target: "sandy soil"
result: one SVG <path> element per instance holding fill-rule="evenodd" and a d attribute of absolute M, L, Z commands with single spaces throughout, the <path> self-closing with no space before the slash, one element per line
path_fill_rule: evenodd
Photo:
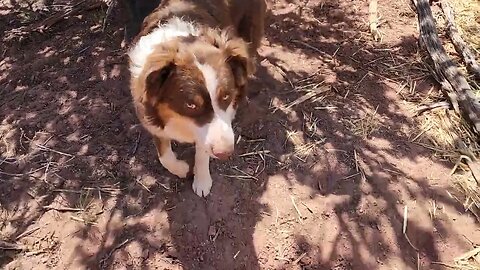
<path fill-rule="evenodd" d="M 114 9 L 103 33 L 102 25 L 106 10 L 98 7 L 69 17 L 40 34 L 25 27 L 46 18 L 68 1 L 48 1 L 35 7 L 48 7 L 34 13 L 12 1 L 0 5 L 0 152 L 0 240 L 13 244 L 12 249 L 0 251 L 0 267 L 10 269 L 443 269 L 436 262 L 448 262 L 480 242 L 479 226 L 455 199 L 449 196 L 451 164 L 435 158 L 430 150 L 420 145 L 419 127 L 412 119 L 412 107 L 405 97 L 421 97 L 433 89 L 432 79 L 419 72 L 416 18 L 407 1 L 379 1 L 384 37 L 381 43 L 372 42 L 368 30 L 368 1 L 352 0 L 325 1 L 269 0 L 270 12 L 257 75 L 250 85 L 249 102 L 240 110 L 235 126 L 239 139 L 235 157 L 224 163 L 212 162 L 214 183 L 211 195 L 204 200 L 193 194 L 190 180 L 178 180 L 160 166 L 150 136 L 138 125 L 130 99 L 125 49 L 121 46 L 124 35 L 124 14 L 121 6 Z M 188 160 L 192 158 L 191 146 L 179 146 L 179 153 Z M 408 79 L 417 83 L 414 89 L 402 88 L 400 84 Z M 405 208 L 409 214 L 405 234 L 404 229 Z"/>

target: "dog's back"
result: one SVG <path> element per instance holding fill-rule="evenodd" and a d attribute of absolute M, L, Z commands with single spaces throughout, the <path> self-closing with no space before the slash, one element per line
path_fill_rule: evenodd
<path fill-rule="evenodd" d="M 133 39 L 138 35 L 145 35 L 158 25 L 161 20 L 166 19 L 171 16 L 187 17 L 193 13 L 182 14 L 193 7 L 199 11 L 196 15 L 202 17 L 201 12 L 207 12 L 203 17 L 204 23 L 212 27 L 223 27 L 233 26 L 239 36 L 247 42 L 251 44 L 251 52 L 254 53 L 259 46 L 264 33 L 264 22 L 263 18 L 266 12 L 266 4 L 264 0 L 232 0 L 228 1 L 222 0 L 122 0 L 130 13 L 130 20 L 127 26 L 127 37 L 130 42 Z M 191 18 L 198 22 L 200 18 Z M 177 8 L 170 8 L 175 5 Z M 174 14 L 171 10 L 175 10 Z"/>

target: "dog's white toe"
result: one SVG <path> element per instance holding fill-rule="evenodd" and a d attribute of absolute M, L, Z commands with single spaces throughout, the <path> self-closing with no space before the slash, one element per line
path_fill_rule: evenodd
<path fill-rule="evenodd" d="M 200 178 L 194 177 L 194 179 L 192 187 L 194 191 L 198 196 L 202 197 L 206 197 L 210 192 L 212 185 L 212 180 L 210 177 L 206 177 Z"/>

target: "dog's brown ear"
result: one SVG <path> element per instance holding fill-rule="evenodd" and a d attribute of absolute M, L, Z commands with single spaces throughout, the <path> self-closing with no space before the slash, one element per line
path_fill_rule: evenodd
<path fill-rule="evenodd" d="M 176 67 L 175 58 L 177 51 L 176 47 L 166 47 L 162 46 L 156 48 L 150 55 L 146 64 L 145 64 L 142 81 L 144 85 L 143 89 L 147 99 L 153 99 L 157 100 L 161 98 L 162 91 L 164 87 L 165 83 L 172 75 L 175 71 Z"/>
<path fill-rule="evenodd" d="M 230 65 L 235 81 L 236 87 L 242 88 L 246 85 L 248 78 L 255 72 L 255 68 L 252 56 L 249 53 L 248 48 L 249 44 L 242 39 L 234 36 L 234 32 L 233 28 L 228 28 L 219 33 L 217 30 L 213 29 L 206 30 L 202 36 L 210 43 L 214 46 L 222 50 L 225 56 L 225 61 Z"/>
<path fill-rule="evenodd" d="M 161 66 L 158 66 L 148 72 L 148 74 L 145 80 L 145 90 L 147 95 L 153 97 L 160 97 L 164 84 L 174 71 L 176 65 L 172 62 L 168 62 Z"/>
<path fill-rule="evenodd" d="M 249 77 L 252 76 L 255 71 L 255 68 L 252 57 L 249 55 L 248 48 L 248 44 L 240 38 L 231 38 L 227 40 L 224 48 L 226 56 L 226 62 L 230 65 L 235 81 L 236 87 L 242 88 L 246 85 Z"/>

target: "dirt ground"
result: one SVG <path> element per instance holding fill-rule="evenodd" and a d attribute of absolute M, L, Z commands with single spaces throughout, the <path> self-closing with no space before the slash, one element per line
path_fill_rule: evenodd
<path fill-rule="evenodd" d="M 47 1 L 32 7 L 41 9 L 34 12 L 12 0 L 0 5 L 0 170 L 0 240 L 11 245 L 9 249 L 0 250 L 0 268 L 9 269 L 445 269 L 439 262 L 448 263 L 480 242 L 479 225 L 454 197 L 449 174 L 453 165 L 434 156 L 412 115 L 412 100 L 420 101 L 430 92 L 438 90 L 418 60 L 416 17 L 407 1 L 379 1 L 383 38 L 382 42 L 373 42 L 368 30 L 368 2 L 358 0 L 269 0 L 270 13 L 256 77 L 250 85 L 249 101 L 239 112 L 235 126 L 239 138 L 235 157 L 226 162 L 212 161 L 213 189 L 205 200 L 192 193 L 191 180 L 180 180 L 168 173 L 159 163 L 150 137 L 139 125 L 133 110 L 129 93 L 126 48 L 121 46 L 124 35 L 125 14 L 120 6 L 113 9 L 102 32 L 106 8 L 92 9 L 70 16 L 41 33 L 27 28 L 63 8 L 69 1 Z M 192 159 L 192 147 L 180 145 L 179 152 L 186 159 Z M 401 85 L 407 81 L 416 82 L 412 85 Z"/>

